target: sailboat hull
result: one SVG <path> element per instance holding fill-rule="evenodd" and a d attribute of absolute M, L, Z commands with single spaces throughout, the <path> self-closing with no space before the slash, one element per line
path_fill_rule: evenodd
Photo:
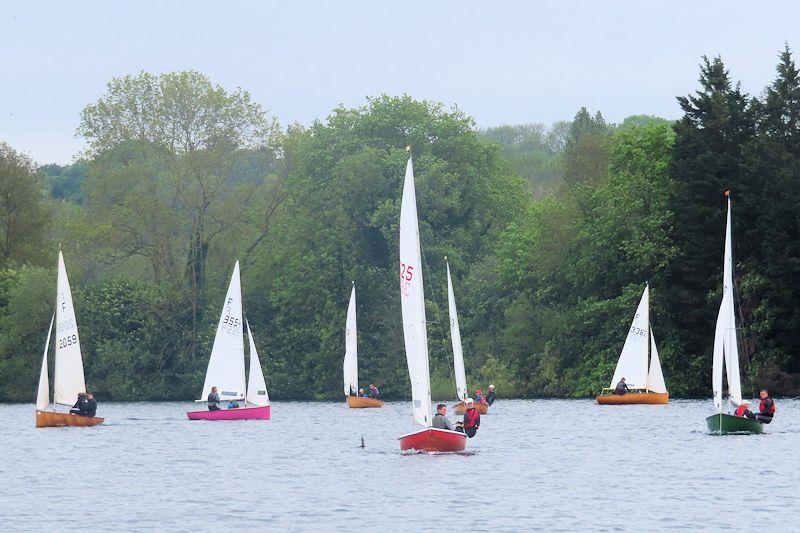
<path fill-rule="evenodd" d="M 346 400 L 348 407 L 353 408 L 378 408 L 384 406 L 384 401 L 378 399 L 362 397 L 352 396 L 347 396 Z"/>
<path fill-rule="evenodd" d="M 187 415 L 190 420 L 209 420 L 213 421 L 220 420 L 270 420 L 270 405 L 266 406 L 246 407 L 213 411 L 201 411 L 187 412 Z"/>
<path fill-rule="evenodd" d="M 669 400 L 669 393 L 658 393 L 648 392 L 646 393 L 630 393 L 622 395 L 612 394 L 601 395 L 596 397 L 597 403 L 601 405 L 617 405 L 640 404 L 667 404 Z"/>
<path fill-rule="evenodd" d="M 474 406 L 479 413 L 479 414 L 484 415 L 488 413 L 489 408 L 489 404 L 484 404 L 474 403 Z M 466 410 L 466 405 L 462 402 L 455 405 L 454 408 L 454 412 L 457 414 L 464 414 Z"/>
<path fill-rule="evenodd" d="M 81 416 L 69 413 L 54 412 L 36 410 L 36 428 L 47 427 L 85 427 L 98 425 L 104 422 L 104 418 L 97 417 Z"/>
<path fill-rule="evenodd" d="M 466 436 L 464 433 L 436 428 L 427 428 L 415 432 L 398 437 L 400 444 L 401 451 L 408 452 L 416 451 L 419 452 L 456 452 L 463 451 L 466 446 Z"/>
<path fill-rule="evenodd" d="M 706 418 L 708 429 L 710 433 L 719 435 L 738 434 L 759 434 L 763 433 L 763 424 L 757 420 L 735 416 L 723 413 L 717 413 Z"/>

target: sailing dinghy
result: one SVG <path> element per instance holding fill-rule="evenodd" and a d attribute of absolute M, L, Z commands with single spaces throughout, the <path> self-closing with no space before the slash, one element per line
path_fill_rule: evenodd
<path fill-rule="evenodd" d="M 654 337 L 649 321 L 649 285 L 646 285 L 621 353 L 609 388 L 603 389 L 603 393 L 595 398 L 597 403 L 603 405 L 644 404 L 667 404 L 669 397 L 665 384 Z M 629 386 L 629 393 L 622 395 L 613 394 L 614 386 L 624 377 Z"/>
<path fill-rule="evenodd" d="M 723 365 L 727 371 L 728 403 L 736 406 L 740 405 L 742 401 L 738 354 L 738 345 L 734 310 L 731 211 L 731 200 L 729 191 L 726 191 L 727 201 L 727 215 L 724 254 L 723 281 L 723 294 L 716 323 L 713 353 L 712 384 L 714 403 L 717 413 L 706 418 L 708 429 L 713 434 L 750 434 L 763 432 L 763 424 L 757 420 L 736 416 L 722 412 L 722 393 Z"/>
<path fill-rule="evenodd" d="M 270 403 L 262 370 L 251 330 L 247 323 L 250 356 L 249 381 L 246 386 L 243 333 L 243 320 L 239 263 L 236 261 L 220 318 L 211 354 L 201 397 L 197 402 L 205 402 L 213 386 L 217 387 L 221 403 L 245 401 L 244 407 L 211 411 L 207 410 L 187 412 L 189 420 L 270 420 Z"/>
<path fill-rule="evenodd" d="M 412 160 L 409 158 L 406 169 L 401 207 L 399 247 L 401 303 L 405 348 L 412 393 L 413 422 L 422 428 L 398 437 L 402 451 L 439 452 L 453 452 L 464 451 L 466 444 L 466 435 L 460 432 L 432 427 L 430 380 L 421 256 Z"/>
<path fill-rule="evenodd" d="M 351 408 L 374 408 L 383 406 L 384 402 L 380 399 L 357 396 L 358 388 L 357 336 L 356 307 L 356 296 L 354 284 L 353 285 L 347 312 L 345 338 L 345 355 L 343 365 L 344 389 L 347 405 Z"/>
<path fill-rule="evenodd" d="M 464 401 L 468 396 L 461 338 L 456 305 L 449 266 L 449 263 L 445 257 L 446 264 L 448 297 L 448 306 L 452 347 L 453 351 L 454 367 L 456 386 L 456 392 L 459 403 L 455 405 L 454 410 L 456 414 L 464 414 L 466 410 L 466 406 Z M 486 414 L 488 411 L 488 404 L 475 402 L 474 406 L 480 414 Z"/>
<path fill-rule="evenodd" d="M 103 422 L 105 418 L 84 416 L 56 411 L 55 405 L 73 406 L 77 401 L 79 393 L 85 392 L 84 372 L 77 326 L 69 282 L 62 253 L 59 249 L 57 273 L 57 296 L 56 309 L 49 328 L 42 361 L 36 407 L 36 427 L 93 426 Z M 54 321 L 56 325 L 56 335 L 53 410 L 47 410 L 50 403 L 48 372 L 48 352 Z"/>

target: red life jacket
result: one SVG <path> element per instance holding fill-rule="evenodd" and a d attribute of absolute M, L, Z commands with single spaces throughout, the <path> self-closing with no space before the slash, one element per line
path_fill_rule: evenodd
<path fill-rule="evenodd" d="M 775 407 L 774 402 L 771 398 L 767 397 L 767 398 L 760 400 L 760 414 L 765 415 L 773 416 L 775 412 Z"/>
<path fill-rule="evenodd" d="M 747 408 L 745 405 L 739 405 L 735 412 L 735 416 L 739 417 L 743 417 L 745 412 Z"/>
<path fill-rule="evenodd" d="M 465 413 L 465 419 L 463 427 L 465 428 L 478 428 L 480 424 L 480 415 L 478 411 L 474 407 L 469 409 Z"/>

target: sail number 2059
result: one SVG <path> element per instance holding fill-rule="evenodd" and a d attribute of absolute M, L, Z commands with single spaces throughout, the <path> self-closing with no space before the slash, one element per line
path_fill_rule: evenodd
<path fill-rule="evenodd" d="M 65 337 L 58 339 L 58 348 L 65 348 L 69 346 L 78 344 L 77 336 L 73 334 L 74 335 L 69 335 Z"/>
<path fill-rule="evenodd" d="M 413 279 L 414 271 L 414 266 L 400 262 L 400 273 L 401 291 L 404 296 L 408 296 L 409 295 L 411 280 Z"/>

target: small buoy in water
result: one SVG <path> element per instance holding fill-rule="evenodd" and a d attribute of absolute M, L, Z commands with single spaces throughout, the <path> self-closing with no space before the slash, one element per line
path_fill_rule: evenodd
<path fill-rule="evenodd" d="M 361 437 L 361 443 L 360 448 L 365 448 L 365 444 L 363 434 Z"/>

